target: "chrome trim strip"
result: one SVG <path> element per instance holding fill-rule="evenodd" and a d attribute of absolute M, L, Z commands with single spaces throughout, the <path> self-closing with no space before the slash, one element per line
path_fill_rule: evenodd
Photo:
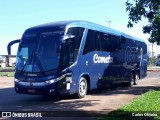
<path fill-rule="evenodd" d="M 24 86 L 43 86 L 50 85 L 44 82 L 24 82 L 21 81 L 17 83 Z"/>
<path fill-rule="evenodd" d="M 28 86 L 46 86 L 51 84 L 44 82 L 29 82 L 17 81 L 19 82 L 15 82 L 18 83 L 19 85 Z M 67 73 L 57 78 L 53 79 L 50 80 L 54 80 L 54 82 L 57 82 L 61 80 L 65 77 L 67 76 L 65 75 L 71 75 L 71 73 Z M 48 81 L 50 81 L 49 79 Z M 17 80 L 18 80 L 18 79 L 17 78 Z M 54 84 L 55 83 L 53 83 L 53 84 Z"/>

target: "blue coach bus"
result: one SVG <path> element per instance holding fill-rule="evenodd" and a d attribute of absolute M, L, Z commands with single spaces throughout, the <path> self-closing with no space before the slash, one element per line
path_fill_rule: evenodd
<path fill-rule="evenodd" d="M 19 43 L 19 47 L 17 52 L 16 65 L 15 79 L 14 81 L 15 85 L 15 89 L 17 93 L 31 94 L 45 94 L 43 95 L 53 94 L 57 93 L 61 95 L 71 94 L 75 94 L 78 98 L 82 98 L 86 96 L 88 90 L 95 89 L 103 86 L 107 86 L 112 84 L 121 82 L 124 83 L 128 83 L 130 86 L 138 84 L 139 79 L 144 78 L 147 74 L 147 44 L 143 40 L 139 39 L 133 37 L 118 31 L 99 25 L 85 21 L 61 21 L 32 27 L 26 30 L 22 36 L 21 40 L 14 40 L 8 44 L 8 54 L 11 55 L 11 46 L 16 43 Z"/>

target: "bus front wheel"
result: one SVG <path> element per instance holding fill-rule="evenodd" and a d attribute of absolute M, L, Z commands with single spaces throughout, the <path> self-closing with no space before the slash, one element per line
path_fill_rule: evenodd
<path fill-rule="evenodd" d="M 75 95 L 79 98 L 84 98 L 86 96 L 87 92 L 87 82 L 85 78 L 83 77 L 81 77 L 79 81 L 78 93 Z"/>

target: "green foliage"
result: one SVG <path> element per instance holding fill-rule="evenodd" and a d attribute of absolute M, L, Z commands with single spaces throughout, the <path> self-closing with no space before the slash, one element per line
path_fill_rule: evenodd
<path fill-rule="evenodd" d="M 160 111 L 160 103 L 159 105 L 160 101 L 160 91 L 158 90 L 152 90 L 148 92 L 149 93 L 144 94 L 138 98 L 134 100 L 129 104 L 126 105 L 121 108 L 122 109 L 126 111 Z"/>
<path fill-rule="evenodd" d="M 14 72 L 15 71 L 15 67 L 0 67 L 0 72 Z"/>
<path fill-rule="evenodd" d="M 128 13 L 128 19 L 129 17 L 128 25 L 126 26 L 131 27 L 133 27 L 133 23 L 139 23 L 137 22 L 141 21 L 142 17 L 146 18 L 147 19 L 148 19 L 149 24 L 144 26 L 143 28 L 143 32 L 146 33 L 152 34 L 151 35 L 149 39 L 149 42 L 154 43 L 158 43 L 156 44 L 160 45 L 160 0 L 127 0 L 126 5 L 126 11 L 130 13 Z"/>
<path fill-rule="evenodd" d="M 1 76 L 14 77 L 14 72 L 0 72 L 0 78 Z"/>
<path fill-rule="evenodd" d="M 157 57 L 155 55 L 153 55 L 153 58 L 151 52 L 148 52 L 148 62 L 149 62 L 149 65 L 155 65 L 156 61 L 157 61 Z M 154 53 L 153 54 L 154 54 Z"/>
<path fill-rule="evenodd" d="M 159 105 L 160 101 L 160 90 L 158 89 L 156 90 L 152 90 L 142 95 L 136 99 L 135 99 L 130 103 L 116 110 L 111 112 L 104 117 L 98 118 L 98 120 L 122 120 L 126 119 L 131 120 L 156 120 L 160 119 L 160 103 Z M 143 114 L 143 115 L 147 113 L 152 114 L 157 114 L 156 118 L 155 116 L 145 116 L 141 117 L 133 116 L 133 114 L 138 114 Z"/>

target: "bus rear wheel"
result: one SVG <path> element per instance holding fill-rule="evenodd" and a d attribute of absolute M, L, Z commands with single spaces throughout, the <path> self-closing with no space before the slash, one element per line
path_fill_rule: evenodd
<path fill-rule="evenodd" d="M 81 77 L 79 81 L 78 94 L 77 92 L 76 97 L 80 98 L 84 98 L 86 96 L 87 92 L 87 82 L 85 78 L 83 77 Z"/>
<path fill-rule="evenodd" d="M 135 76 L 134 85 L 137 85 L 139 82 L 139 78 L 140 80 L 138 72 Z"/>
<path fill-rule="evenodd" d="M 133 72 L 132 72 L 130 76 L 129 86 L 132 87 L 135 83 L 135 76 Z"/>

